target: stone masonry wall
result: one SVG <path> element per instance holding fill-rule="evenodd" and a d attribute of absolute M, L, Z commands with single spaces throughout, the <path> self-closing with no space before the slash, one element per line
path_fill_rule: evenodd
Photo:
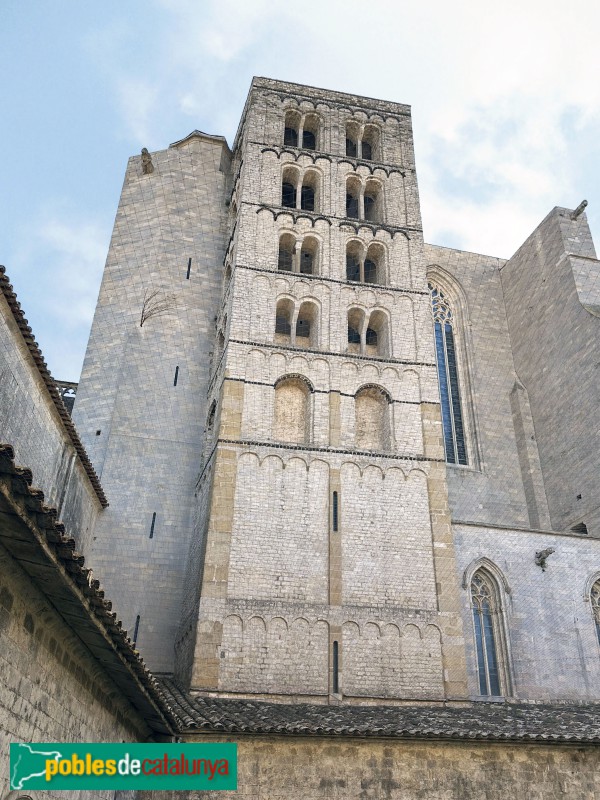
<path fill-rule="evenodd" d="M 600 535 L 598 449 L 598 415 L 600 410 L 598 392 L 598 335 L 600 328 L 598 316 L 600 264 L 597 260 L 585 213 L 573 220 L 568 209 L 555 208 L 502 269 L 501 274 L 516 372 L 528 393 L 553 528 L 562 531 L 584 521 L 590 534 Z"/>
<path fill-rule="evenodd" d="M 5 297 L 0 293 L 0 440 L 14 447 L 16 464 L 32 469 L 34 485 L 43 489 L 47 504 L 56 508 L 60 519 L 75 538 L 79 550 L 87 555 L 91 546 L 95 522 L 101 506 L 73 444 L 60 418 L 43 380 L 22 337 Z"/>
<path fill-rule="evenodd" d="M 333 691 L 331 652 L 335 642 L 339 650 L 338 690 L 350 698 L 436 697 L 465 692 L 461 625 L 455 593 L 449 586 L 455 574 L 442 473 L 429 479 L 431 461 L 441 461 L 438 431 L 426 447 L 424 418 L 439 400 L 408 107 L 350 100 L 334 92 L 307 97 L 302 87 L 255 80 L 240 139 L 244 162 L 233 192 L 238 224 L 226 260 L 233 270 L 217 323 L 223 331 L 224 356 L 214 372 L 208 400 L 219 405 L 217 454 L 227 454 L 204 493 L 211 496 L 203 573 L 192 687 L 206 692 L 320 699 Z M 346 178 L 379 189 L 380 220 L 372 225 L 346 219 Z M 283 146 L 284 117 L 289 108 L 320 119 L 315 152 Z M 346 121 L 379 126 L 378 157 L 371 163 L 345 157 Z M 315 212 L 281 209 L 281 184 L 290 169 L 299 180 L 308 175 L 316 190 Z M 277 270 L 280 236 L 309 243 L 315 253 L 312 275 Z M 378 261 L 378 285 L 347 282 L 346 255 L 348 246 L 366 251 L 375 244 Z M 277 307 L 291 309 L 291 330 L 304 309 L 310 308 L 310 337 L 287 341 L 275 329 Z M 348 344 L 349 315 L 378 330 L 377 346 Z M 288 417 L 293 407 L 281 408 L 284 386 L 295 386 L 301 424 L 293 427 Z M 334 525 L 332 491 L 337 492 L 338 512 Z M 355 396 L 372 399 L 376 412 Z"/>
<path fill-rule="evenodd" d="M 600 644 L 596 633 L 589 595 L 591 584 L 600 574 L 600 540 L 563 534 L 539 533 L 471 525 L 453 525 L 462 601 L 470 694 L 478 696 L 474 635 L 470 601 L 469 582 L 474 568 L 485 560 L 496 566 L 502 609 L 502 619 L 508 646 L 503 658 L 512 686 L 511 695 L 522 700 L 545 701 L 555 700 L 596 701 L 600 700 Z M 556 551 L 548 557 L 545 572 L 535 562 L 535 553 L 550 547 Z"/>
<path fill-rule="evenodd" d="M 600 750 L 595 746 L 580 747 L 549 745 L 470 743 L 329 738 L 267 737 L 238 737 L 238 791 L 222 792 L 223 800 L 286 800 L 291 796 L 304 800 L 438 800 L 484 798 L 488 800 L 504 800 L 507 796 L 537 800 L 559 797 L 565 800 L 594 800 L 600 792 Z M 182 794 L 173 792 L 141 793 L 139 800 L 174 800 Z M 188 800 L 197 800 L 209 796 L 209 792 L 190 792 L 185 795 Z"/>
<path fill-rule="evenodd" d="M 9 742 L 76 742 L 145 741 L 149 735 L 148 727 L 115 686 L 104 674 L 100 665 L 10 555 L 0 545 L 0 796 L 5 797 L 9 787 Z M 36 792 L 34 797 L 44 800 L 76 797 L 80 800 L 113 800 L 113 792 Z"/>
<path fill-rule="evenodd" d="M 99 521 L 90 565 L 99 573 L 121 619 L 132 635 L 137 625 L 137 645 L 152 670 L 172 672 L 174 640 L 180 623 L 185 573 L 193 522 L 194 490 L 201 466 L 210 365 L 215 343 L 215 321 L 221 290 L 226 239 L 229 153 L 224 139 L 197 133 L 165 150 L 152 154 L 154 172 L 143 175 L 140 157 L 130 159 L 126 176 L 73 415 L 111 502 Z M 152 292 L 159 292 L 154 299 L 168 303 L 166 313 L 149 318 L 140 326 L 143 301 Z"/>

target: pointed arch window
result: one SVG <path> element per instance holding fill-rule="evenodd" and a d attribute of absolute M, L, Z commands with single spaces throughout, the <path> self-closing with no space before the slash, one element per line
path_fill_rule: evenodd
<path fill-rule="evenodd" d="M 469 464 L 461 402 L 452 310 L 445 296 L 440 290 L 429 283 L 434 321 L 435 343 L 440 393 L 445 452 L 447 463 L 463 465 Z"/>
<path fill-rule="evenodd" d="M 595 623 L 596 632 L 599 644 L 600 646 L 600 579 L 593 584 L 590 595 L 591 605 Z"/>
<path fill-rule="evenodd" d="M 500 606 L 497 587 L 489 575 L 482 570 L 478 570 L 473 576 L 470 586 L 475 639 L 479 693 L 484 696 L 500 696 L 502 692 L 502 686 L 499 657 L 501 649 Z"/>

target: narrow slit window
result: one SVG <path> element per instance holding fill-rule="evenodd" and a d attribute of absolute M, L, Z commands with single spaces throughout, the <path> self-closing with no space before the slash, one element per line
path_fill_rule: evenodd
<path fill-rule="evenodd" d="M 133 646 L 135 647 L 137 641 L 139 629 L 140 619 L 140 615 L 137 615 L 134 629 L 133 640 Z"/>
<path fill-rule="evenodd" d="M 153 512 L 151 524 L 150 529 L 149 537 L 151 540 L 154 536 L 154 533 L 156 520 L 156 516 L 157 516 L 156 512 Z"/>
<path fill-rule="evenodd" d="M 337 641 L 333 641 L 332 668 L 332 688 L 333 694 L 339 694 L 339 646 Z"/>
<path fill-rule="evenodd" d="M 332 526 L 334 532 L 338 532 L 338 492 L 334 490 L 332 500 Z"/>
<path fill-rule="evenodd" d="M 190 278 L 191 268 L 192 263 L 192 259 L 191 256 L 188 260 L 187 271 L 186 277 L 189 281 Z"/>
<path fill-rule="evenodd" d="M 178 380 L 179 370 L 179 366 L 176 366 L 175 370 L 173 386 L 177 386 Z"/>

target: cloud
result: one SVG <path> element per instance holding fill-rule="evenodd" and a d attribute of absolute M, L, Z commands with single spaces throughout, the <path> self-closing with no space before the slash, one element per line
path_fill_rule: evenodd
<path fill-rule="evenodd" d="M 25 239 L 26 243 L 15 255 L 13 266 L 19 276 L 15 289 L 20 297 L 19 283 L 27 284 L 27 299 L 25 311 L 51 371 L 57 378 L 74 380 L 78 379 L 95 307 L 109 240 L 109 232 L 97 223 L 91 222 L 89 218 L 81 219 L 73 209 L 64 206 L 59 209 L 47 210 L 41 213 L 39 219 L 30 219 L 30 230 L 34 233 Z"/>

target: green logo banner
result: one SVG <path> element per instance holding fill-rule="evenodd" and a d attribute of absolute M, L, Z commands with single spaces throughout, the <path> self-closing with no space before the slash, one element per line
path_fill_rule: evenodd
<path fill-rule="evenodd" d="M 10 790 L 95 790 L 157 789 L 237 790 L 237 745 L 233 743 L 140 744 L 81 743 L 77 744 L 13 743 L 10 747 Z"/>

